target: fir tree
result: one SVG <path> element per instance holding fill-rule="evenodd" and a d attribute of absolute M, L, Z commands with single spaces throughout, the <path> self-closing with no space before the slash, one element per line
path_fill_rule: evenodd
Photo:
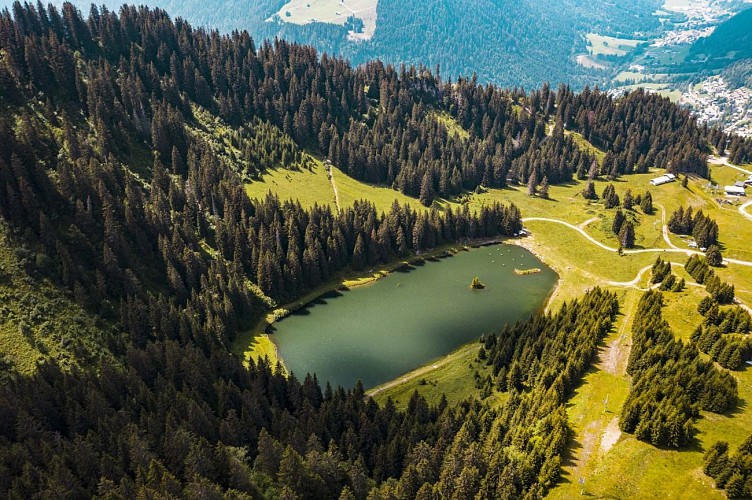
<path fill-rule="evenodd" d="M 624 248 L 629 249 L 634 247 L 635 240 L 635 236 L 634 227 L 631 221 L 625 221 L 622 225 L 619 234 L 619 239 L 620 243 Z"/>
<path fill-rule="evenodd" d="M 647 215 L 651 215 L 653 212 L 653 207 L 652 196 L 650 191 L 646 191 L 641 200 L 640 205 L 641 210 Z"/>

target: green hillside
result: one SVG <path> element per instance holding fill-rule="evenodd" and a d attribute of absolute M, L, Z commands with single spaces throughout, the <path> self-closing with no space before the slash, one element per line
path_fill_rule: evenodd
<path fill-rule="evenodd" d="M 68 3 L 61 9 L 18 5 L 0 16 L 0 496 L 12 498 L 342 498 L 541 498 L 549 494 L 574 497 L 584 474 L 594 496 L 645 496 L 648 480 L 656 495 L 717 495 L 702 468 L 702 454 L 723 437 L 736 449 L 750 429 L 749 380 L 743 361 L 751 352 L 752 257 L 746 202 L 719 195 L 709 180 L 727 185 L 746 176 L 750 167 L 710 156 L 730 142 L 733 161 L 752 162 L 752 142 L 698 125 L 688 112 L 659 96 L 639 91 L 615 98 L 596 89 L 576 93 L 565 85 L 528 92 L 482 84 L 475 79 L 445 79 L 420 66 L 393 67 L 377 61 L 358 67 L 290 42 L 257 43 L 244 32 L 221 35 L 147 8 L 124 7 L 117 13 L 92 6 L 86 18 Z M 274 321 L 297 309 L 304 322 L 312 304 L 327 308 L 328 296 L 392 273 L 404 273 L 455 250 L 503 242 L 524 246 L 556 270 L 560 280 L 543 309 L 512 325 L 499 324 L 475 342 L 376 389 L 355 381 L 343 388 L 284 366 L 274 345 Z M 744 470 L 732 471 L 727 462 L 709 472 L 731 494 L 747 494 Z M 512 280 L 536 280 L 528 265 L 506 268 Z M 467 311 L 447 309 L 465 332 Z M 649 181 L 668 171 L 677 181 L 657 186 Z M 362 352 L 330 362 L 357 364 Z M 345 317 L 355 330 L 362 316 Z M 469 275 L 460 292 L 471 296 Z"/>
<path fill-rule="evenodd" d="M 585 52 L 585 34 L 592 32 L 616 36 L 626 33 L 655 31 L 659 26 L 658 19 L 651 14 L 660 7 L 660 1 L 648 0 L 584 5 L 577 1 L 454 0 L 439 2 L 378 0 L 375 36 L 368 40 L 349 40 L 347 28 L 336 24 L 313 22 L 302 25 L 285 22 L 285 16 L 273 18 L 287 2 L 283 0 L 266 0 L 250 2 L 226 1 L 195 1 L 153 0 L 147 5 L 164 9 L 173 16 L 179 16 L 197 25 L 217 28 L 226 33 L 236 30 L 247 30 L 257 39 L 280 37 L 314 46 L 321 52 L 344 56 L 357 65 L 377 58 L 390 63 L 422 64 L 430 68 L 440 65 L 443 74 L 454 78 L 476 74 L 482 82 L 538 88 L 545 82 L 565 82 L 577 88 L 604 81 L 601 72 L 589 70 L 575 62 L 574 55 Z M 91 3 L 75 0 L 73 4 L 87 14 Z M 121 0 L 109 0 L 104 3 L 114 12 L 120 8 Z M 0 0 L 0 7 L 13 5 L 9 0 Z"/>
<path fill-rule="evenodd" d="M 690 58 L 703 61 L 706 69 L 712 69 L 716 67 L 724 67 L 735 61 L 752 57 L 752 9 L 746 9 L 719 25 L 710 36 L 700 39 L 691 46 L 690 53 Z"/>
<path fill-rule="evenodd" d="M 34 252 L 11 235 L 8 227 L 4 223 L 0 228 L 0 337 L 2 374 L 16 372 L 26 374 L 34 373 L 39 363 L 52 362 L 67 370 L 74 368 L 87 368 L 102 362 L 116 362 L 110 350 L 117 347 L 118 335 L 113 327 L 99 320 L 84 309 L 56 286 L 41 276 L 45 267 L 50 265 L 48 256 Z"/>

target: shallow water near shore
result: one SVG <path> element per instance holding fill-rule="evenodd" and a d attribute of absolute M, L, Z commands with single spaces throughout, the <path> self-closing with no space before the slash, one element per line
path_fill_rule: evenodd
<path fill-rule="evenodd" d="M 352 387 L 359 378 L 367 389 L 383 383 L 442 356 L 462 345 L 477 339 L 483 334 L 500 330 L 505 324 L 525 319 L 544 306 L 557 281 L 557 274 L 526 249 L 514 245 L 496 244 L 466 251 L 399 270 L 369 285 L 340 292 L 331 292 L 270 327 L 271 337 L 287 367 L 301 380 L 307 373 L 316 373 L 320 383 Z M 515 274 L 515 269 L 539 268 L 542 272 L 523 276 Z M 470 283 L 476 275 L 485 286 L 482 290 L 471 290 Z"/>

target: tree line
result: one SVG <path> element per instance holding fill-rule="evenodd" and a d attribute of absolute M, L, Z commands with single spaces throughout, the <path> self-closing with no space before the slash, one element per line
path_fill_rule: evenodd
<path fill-rule="evenodd" d="M 670 215 L 667 225 L 669 230 L 674 234 L 685 235 L 691 235 L 699 248 L 708 248 L 714 245 L 718 242 L 718 226 L 716 222 L 700 210 L 695 214 L 692 207 L 685 209 L 680 207 Z"/>
<path fill-rule="evenodd" d="M 740 370 L 746 361 L 752 359 L 752 342 L 747 335 L 752 327 L 752 318 L 746 310 L 738 306 L 721 310 L 712 297 L 705 297 L 698 306 L 698 310 L 705 318 L 702 324 L 695 329 L 691 336 L 691 340 L 699 350 L 707 354 L 715 361 L 725 368 L 733 370 Z"/>
<path fill-rule="evenodd" d="M 683 290 L 686 284 L 684 278 L 677 280 L 676 276 L 670 271 L 672 270 L 671 263 L 667 261 L 663 261 L 659 255 L 656 260 L 651 269 L 651 284 L 658 284 L 661 291 L 679 292 Z"/>
<path fill-rule="evenodd" d="M 729 304 L 733 303 L 735 295 L 735 286 L 722 281 L 708 265 L 706 260 L 695 254 L 689 257 L 684 269 L 700 284 L 704 284 L 708 292 L 715 301 L 721 304 Z"/>
<path fill-rule="evenodd" d="M 699 127 L 688 112 L 657 96 L 637 91 L 616 100 L 595 88 L 576 94 L 562 86 L 555 93 L 546 86 L 532 92 L 479 85 L 475 78 L 444 81 L 423 67 L 391 67 L 375 61 L 353 69 L 346 61 L 318 55 L 309 47 L 278 41 L 257 46 L 246 32 L 226 36 L 193 28 L 183 21 L 173 23 L 163 11 L 124 7 L 117 13 L 95 8 L 86 20 L 69 4 L 60 12 L 18 3 L 0 19 L 0 36 L 7 55 L 0 64 L 0 88 L 5 103 L 20 104 L 29 90 L 43 93 L 42 110 L 51 116 L 59 105 L 84 106 L 96 132 L 95 146 L 104 154 L 134 154 L 142 141 L 152 142 L 165 165 L 170 163 L 174 146 L 183 161 L 188 149 L 178 124 L 194 120 L 191 103 L 208 109 L 236 128 L 258 119 L 278 127 L 301 147 L 318 151 L 356 179 L 386 184 L 417 198 L 425 179 L 441 197 L 482 186 L 504 187 L 509 179 L 526 184 L 532 175 L 536 182 L 558 183 L 588 176 L 595 158 L 582 151 L 565 131 L 575 130 L 607 153 L 597 173 L 613 177 L 653 167 L 706 175 L 705 157 L 715 144 L 725 143 L 727 136 L 718 130 Z M 465 141 L 454 136 L 436 119 L 434 111 L 445 112 L 470 135 Z"/>
<path fill-rule="evenodd" d="M 626 371 L 632 376 L 632 386 L 620 414 L 620 427 L 625 432 L 634 433 L 636 438 L 654 445 L 675 448 L 684 447 L 691 443 L 696 431 L 693 421 L 700 417 L 699 410 L 722 413 L 736 407 L 738 395 L 736 378 L 726 372 L 715 368 L 713 364 L 702 360 L 696 347 L 676 339 L 668 324 L 662 317 L 661 308 L 663 304 L 662 292 L 652 290 L 644 293 L 638 304 L 632 328 L 633 343 Z"/>
<path fill-rule="evenodd" d="M 725 490 L 727 497 L 731 499 L 752 497 L 752 435 L 741 443 L 734 454 L 730 452 L 728 441 L 718 441 L 705 453 L 703 469 L 704 473 L 714 479 L 717 488 Z"/>

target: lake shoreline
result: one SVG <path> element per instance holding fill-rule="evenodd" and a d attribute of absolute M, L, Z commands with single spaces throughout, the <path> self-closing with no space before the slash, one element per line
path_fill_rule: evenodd
<path fill-rule="evenodd" d="M 562 274 L 556 265 L 547 261 L 543 254 L 537 251 L 536 250 L 532 239 L 525 241 L 521 239 L 516 239 L 512 244 L 522 247 L 534 255 L 545 265 L 554 271 L 557 277 L 556 283 L 544 304 L 543 312 L 548 312 L 552 303 L 554 298 L 559 292 L 562 286 L 563 282 Z"/>
<path fill-rule="evenodd" d="M 419 376 L 424 376 L 449 362 L 459 354 L 464 352 L 479 342 L 476 341 L 467 343 L 450 352 L 445 355 L 430 361 L 415 368 L 396 377 L 392 380 L 375 386 L 371 388 L 366 388 L 366 397 L 372 397 L 384 391 L 393 387 L 407 382 Z M 556 282 L 540 309 L 543 312 L 548 312 L 554 299 L 561 289 L 563 282 L 562 274 L 555 264 L 548 262 L 540 252 L 536 251 L 532 239 L 515 238 L 510 240 L 509 238 L 498 243 L 512 244 L 523 248 L 528 251 L 541 261 L 546 266 L 553 270 L 557 277 Z"/>
<path fill-rule="evenodd" d="M 295 301 L 285 304 L 266 313 L 249 331 L 239 334 L 232 346 L 231 351 L 237 355 L 241 356 L 245 362 L 254 357 L 252 345 L 258 337 L 265 337 L 274 347 L 275 359 L 270 360 L 274 363 L 278 362 L 286 372 L 289 372 L 279 351 L 273 335 L 269 333 L 269 328 L 277 322 L 317 301 L 326 294 L 337 291 L 346 291 L 371 285 L 401 269 L 436 259 L 447 258 L 464 251 L 499 244 L 512 244 L 520 238 L 510 237 L 496 237 L 472 240 L 463 244 L 458 243 L 448 244 L 422 254 L 413 255 L 405 259 L 393 261 L 383 265 L 379 270 L 373 270 L 369 273 L 351 274 L 344 274 L 318 287 Z M 549 266 L 556 273 L 558 279 L 559 273 L 553 267 Z"/>

